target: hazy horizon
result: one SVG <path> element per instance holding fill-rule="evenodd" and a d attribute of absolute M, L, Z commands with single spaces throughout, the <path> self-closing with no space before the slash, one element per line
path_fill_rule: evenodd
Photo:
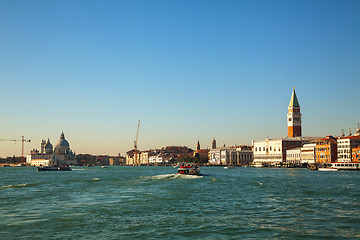
<path fill-rule="evenodd" d="M 138 120 L 141 120 L 138 148 L 144 150 L 176 145 L 195 148 L 199 139 L 202 148 L 210 148 L 212 139 L 216 139 L 218 145 L 251 144 L 252 140 L 287 136 L 286 113 L 294 85 L 301 108 L 303 136 L 313 136 L 340 135 L 343 128 L 346 135 L 350 126 L 354 134 L 360 120 L 359 104 L 360 72 L 360 1 L 140 1 L 38 1 L 2 0 L 0 4 L 0 70 L 1 96 L 0 139 L 31 139 L 31 143 L 25 143 L 25 155 L 33 148 L 40 149 L 41 139 L 49 139 L 54 147 L 63 130 L 71 149 L 78 154 L 83 153 L 117 155 L 133 148 Z M 0 141 L 0 157 L 21 155 L 21 143 Z"/>

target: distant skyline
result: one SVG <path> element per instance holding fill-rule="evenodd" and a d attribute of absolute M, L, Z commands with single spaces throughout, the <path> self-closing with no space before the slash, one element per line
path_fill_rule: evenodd
<path fill-rule="evenodd" d="M 25 144 L 25 155 L 33 148 L 40 149 L 41 139 L 49 139 L 54 146 L 63 130 L 71 149 L 77 153 L 123 155 L 132 148 L 136 135 L 137 121 L 141 120 L 138 148 L 143 150 L 175 145 L 187 146 L 195 149 L 198 139 L 203 148 L 210 148 L 212 139 L 216 138 L 218 146 L 248 144 L 253 140 L 287 136 L 286 113 L 294 85 L 301 108 L 303 136 L 313 136 L 340 135 L 343 128 L 346 135 L 350 126 L 354 134 L 360 120 L 359 102 L 360 77 L 360 1 L 259 0 L 219 1 L 188 0 L 182 1 L 110 1 L 69 1 L 1 0 L 0 5 L 0 90 L 0 139 L 20 139 L 23 135 L 32 142 Z M 0 157 L 21 155 L 21 142 L 0 142 Z"/>

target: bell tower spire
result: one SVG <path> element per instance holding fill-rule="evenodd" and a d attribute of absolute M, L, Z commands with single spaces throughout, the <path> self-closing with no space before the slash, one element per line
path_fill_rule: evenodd
<path fill-rule="evenodd" d="M 212 149 L 216 149 L 216 142 L 215 138 L 213 138 L 212 145 Z"/>
<path fill-rule="evenodd" d="M 290 101 L 288 109 L 287 119 L 288 131 L 288 137 L 301 137 L 302 135 L 301 122 L 301 118 L 302 114 L 300 112 L 300 107 L 295 91 L 295 87 L 293 87 L 292 95 Z"/>

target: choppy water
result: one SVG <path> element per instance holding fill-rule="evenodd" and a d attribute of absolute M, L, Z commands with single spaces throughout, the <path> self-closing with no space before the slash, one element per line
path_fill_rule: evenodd
<path fill-rule="evenodd" d="M 99 167 L 89 168 L 78 168 L 70 172 L 37 172 L 35 168 L 0 168 L 0 239 L 186 239 L 262 239 L 351 239 L 360 238 L 360 172 L 321 172 L 304 169 L 271 169 L 239 168 L 227 169 L 212 167 L 204 167 L 200 170 L 206 176 L 175 176 L 176 169 L 169 167 L 114 167 L 104 169 Z"/>

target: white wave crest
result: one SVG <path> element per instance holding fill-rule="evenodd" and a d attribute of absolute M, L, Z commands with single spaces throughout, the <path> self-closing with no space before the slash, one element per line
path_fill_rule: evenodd
<path fill-rule="evenodd" d="M 177 174 L 165 174 L 161 175 L 158 175 L 145 177 L 145 179 L 161 179 L 168 178 L 172 178 Z"/>
<path fill-rule="evenodd" d="M 25 187 L 28 185 L 26 184 L 20 184 L 16 185 L 12 185 L 4 186 L 0 187 L 0 189 L 11 188 L 21 187 Z"/>
<path fill-rule="evenodd" d="M 179 178 L 190 179 L 196 179 L 203 178 L 203 176 L 199 175 L 193 175 L 179 174 L 175 174 L 175 178 Z"/>

